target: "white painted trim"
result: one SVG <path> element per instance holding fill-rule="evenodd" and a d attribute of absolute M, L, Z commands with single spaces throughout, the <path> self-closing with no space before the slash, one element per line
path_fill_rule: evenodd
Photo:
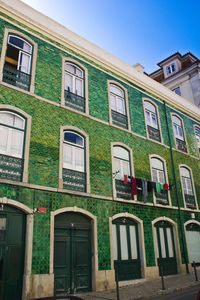
<path fill-rule="evenodd" d="M 32 272 L 32 255 L 33 235 L 33 225 L 34 219 L 33 210 L 31 209 L 27 206 L 15 200 L 10 199 L 5 197 L 1 198 L 0 199 L 0 204 L 7 205 L 9 205 L 17 208 L 24 212 L 26 215 L 26 223 L 25 244 L 24 265 L 24 267 L 22 293 L 22 299 L 24 300 L 26 299 L 26 295 L 29 285 L 29 281 L 28 279 Z"/>
<path fill-rule="evenodd" d="M 32 46 L 33 51 L 31 57 L 32 55 L 31 68 L 31 74 L 30 93 L 34 93 L 35 87 L 35 76 L 36 68 L 37 50 L 37 44 L 29 37 L 19 31 L 9 28 L 5 28 L 4 35 L 2 50 L 1 54 L 0 65 L 0 82 L 4 81 L 3 80 L 3 69 L 5 61 L 5 57 L 7 48 L 7 42 L 9 33 L 10 34 L 16 35 L 23 38 L 25 41 L 29 42 Z M 1 2 L 0 4 L 1 6 Z"/>
<path fill-rule="evenodd" d="M 124 96 L 125 108 L 127 120 L 128 128 L 126 129 L 131 131 L 130 116 L 129 109 L 128 92 L 126 88 L 120 83 L 118 81 L 112 80 L 107 80 L 107 84 L 108 98 L 109 116 L 109 123 L 114 125 L 118 128 L 119 126 L 113 124 L 112 120 L 111 111 L 110 94 L 110 85 L 115 85 L 115 86 L 120 88 L 124 92 Z"/>
<path fill-rule="evenodd" d="M 148 98 L 144 97 L 142 97 L 143 108 L 144 116 L 145 125 L 146 131 L 147 136 L 149 140 L 153 140 L 154 142 L 154 140 L 150 138 L 148 132 L 146 116 L 145 111 L 145 107 L 144 103 L 147 102 L 151 103 L 155 108 L 156 110 L 156 114 L 158 125 L 159 132 L 160 134 L 161 142 L 155 141 L 156 142 L 160 144 L 164 144 L 162 133 L 162 130 L 160 116 L 158 106 L 155 102 Z"/>
<path fill-rule="evenodd" d="M 84 73 L 84 88 L 85 106 L 85 110 L 84 114 L 89 114 L 88 96 L 88 71 L 86 67 L 78 61 L 74 59 L 70 58 L 66 56 L 64 57 L 62 57 L 62 81 L 61 98 L 61 105 L 65 106 L 64 87 L 65 89 L 65 62 L 67 62 L 72 63 L 76 65 L 82 69 Z M 74 111 L 76 111 L 75 108 Z"/>
<path fill-rule="evenodd" d="M 54 232 L 55 220 L 55 216 L 59 214 L 71 212 L 79 213 L 90 218 L 91 220 L 92 229 L 91 233 L 92 247 L 93 258 L 92 259 L 92 289 L 95 290 L 96 286 L 96 273 L 98 270 L 98 254 L 97 233 L 97 217 L 85 210 L 75 206 L 73 207 L 66 207 L 53 211 L 51 211 L 50 222 L 50 274 L 54 274 Z"/>
<path fill-rule="evenodd" d="M 179 164 L 179 173 L 181 185 L 182 195 L 184 202 L 184 208 L 187 209 L 186 204 L 184 192 L 183 186 L 182 183 L 181 174 L 180 170 L 182 166 L 183 167 L 189 170 L 191 178 L 193 191 L 194 193 L 195 201 L 196 205 L 196 209 L 193 210 L 195 211 L 199 210 L 199 208 L 197 200 L 196 190 L 194 184 L 193 174 L 192 170 L 188 165 L 184 164 Z"/>
<path fill-rule="evenodd" d="M 195 127 L 199 128 L 200 131 L 200 125 L 196 124 L 194 124 L 193 127 L 194 134 L 194 138 L 196 143 L 197 151 L 197 155 L 200 159 L 200 146 L 198 146 L 195 133 Z"/>
<path fill-rule="evenodd" d="M 84 131 L 79 129 L 79 128 L 72 126 L 61 126 L 60 131 L 60 148 L 59 167 L 59 188 L 63 188 L 62 170 L 63 162 L 63 132 L 69 130 L 76 132 L 82 135 L 85 139 L 85 145 L 84 147 L 85 151 L 85 155 L 86 177 L 86 184 L 87 182 L 86 189 L 86 193 L 90 193 L 90 175 L 89 156 L 89 152 L 90 154 L 89 147 L 89 138 L 88 134 Z"/>
<path fill-rule="evenodd" d="M 109 223 L 110 241 L 110 250 L 111 268 L 113 271 L 114 267 L 113 250 L 113 246 L 112 227 L 112 221 L 122 217 L 128 218 L 134 221 L 138 224 L 139 245 L 140 256 L 141 264 L 141 269 L 142 277 L 145 278 L 146 262 L 146 255 L 144 237 L 144 231 L 143 220 L 134 215 L 127 212 L 123 212 L 125 213 L 120 213 L 116 214 L 111 217 L 109 217 Z"/>
<path fill-rule="evenodd" d="M 132 149 L 130 147 L 123 143 L 119 142 L 111 142 L 111 153 L 112 171 L 112 178 L 113 194 L 113 198 L 117 200 L 124 200 L 120 198 L 117 198 L 116 192 L 115 179 L 114 177 L 113 179 L 114 169 L 114 154 L 113 150 L 114 146 L 118 146 L 123 148 L 129 152 L 130 162 L 131 176 L 135 176 L 134 164 L 133 157 Z M 136 201 L 137 199 L 137 195 L 134 195 L 134 200 L 132 201 Z M 130 204 L 130 199 L 129 202 Z"/>
<path fill-rule="evenodd" d="M 160 156 L 156 154 L 150 154 L 149 156 L 150 168 L 151 178 L 153 178 L 152 167 L 151 160 L 152 158 L 156 158 L 162 161 L 164 165 L 164 171 L 166 179 L 166 182 L 169 183 L 168 174 L 166 162 L 166 160 Z M 167 207 L 172 206 L 171 200 L 171 196 L 170 191 L 168 191 L 168 195 L 169 205 L 164 205 L 161 207 Z M 156 202 L 155 192 L 153 190 L 153 199 L 154 205 L 159 205 Z"/>
<path fill-rule="evenodd" d="M 173 116 L 178 117 L 176 118 L 180 119 L 182 127 L 184 138 L 184 140 L 186 144 L 187 153 L 189 154 L 189 149 L 188 145 L 187 140 L 185 129 L 184 123 L 182 117 L 178 116 L 180 115 L 173 112 L 171 112 L 170 115 L 171 115 L 172 129 L 174 141 L 175 146 L 177 150 L 181 152 L 181 153 L 185 151 L 182 151 L 178 149 L 177 149 L 176 142 L 176 138 L 174 132 L 173 120 Z"/>
<path fill-rule="evenodd" d="M 178 272 L 180 272 L 181 258 L 181 254 L 179 240 L 178 230 L 177 223 L 175 222 L 171 219 L 167 217 L 163 216 L 162 216 L 155 219 L 151 222 L 152 224 L 152 229 L 154 246 L 155 262 L 155 266 L 159 267 L 158 266 L 157 259 L 159 257 L 158 248 L 157 234 L 155 224 L 160 221 L 164 221 L 167 222 L 171 224 L 173 229 L 173 235 L 175 247 L 175 253 L 177 264 Z"/>
<path fill-rule="evenodd" d="M 186 243 L 186 247 L 188 256 L 188 262 L 189 260 L 189 253 L 190 253 L 188 245 L 187 235 L 186 231 L 187 233 L 186 227 L 188 224 L 192 224 L 193 223 L 199 226 L 200 228 L 200 222 L 196 220 L 188 220 L 188 221 L 184 223 L 184 231 Z"/>
<path fill-rule="evenodd" d="M 31 123 L 32 119 L 30 115 L 18 108 L 14 106 L 8 105 L 0 104 L 0 110 L 2 110 L 14 112 L 17 114 L 19 114 L 26 119 L 26 128 L 24 140 L 24 146 L 23 144 L 24 150 L 24 155 L 23 160 L 24 158 L 24 164 L 22 180 L 24 182 L 28 182 L 28 173 L 29 155 L 30 142 L 31 128 Z"/>

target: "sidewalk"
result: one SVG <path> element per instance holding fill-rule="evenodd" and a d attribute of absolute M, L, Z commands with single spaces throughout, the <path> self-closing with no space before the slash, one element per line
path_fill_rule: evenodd
<path fill-rule="evenodd" d="M 138 281 L 134 284 L 128 285 L 129 286 L 120 287 L 119 290 L 120 300 L 134 300 L 139 299 L 137 300 L 147 299 L 153 296 L 171 293 L 175 291 L 182 290 L 189 287 L 199 285 L 200 290 L 200 269 L 196 269 L 198 270 L 198 275 L 199 281 L 195 281 L 195 276 L 193 271 L 189 274 L 182 274 L 171 276 L 164 277 L 165 289 L 166 290 L 162 290 L 161 278 L 154 280 L 145 280 L 145 279 Z M 116 294 L 116 290 L 108 290 L 110 291 L 96 292 L 91 292 L 84 294 L 76 295 L 85 300 L 116 300 L 117 298 Z"/>

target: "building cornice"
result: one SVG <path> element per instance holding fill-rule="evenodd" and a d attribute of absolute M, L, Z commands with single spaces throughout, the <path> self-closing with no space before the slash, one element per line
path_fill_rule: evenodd
<path fill-rule="evenodd" d="M 183 98 L 177 95 L 161 84 L 155 81 L 146 75 L 136 71 L 133 67 L 127 64 L 94 44 L 91 43 L 85 39 L 69 30 L 55 21 L 32 8 L 19 0 L 0 0 L 0 4 L 1 10 L 7 15 L 17 20 L 22 24 L 32 29 L 70 49 L 75 51 L 100 65 L 101 65 L 136 85 L 152 94 L 156 97 L 160 98 L 178 109 L 187 113 L 197 119 L 200 119 L 200 109 Z"/>

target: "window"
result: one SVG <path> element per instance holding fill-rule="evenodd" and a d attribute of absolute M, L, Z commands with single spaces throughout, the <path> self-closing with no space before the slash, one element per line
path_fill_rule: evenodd
<path fill-rule="evenodd" d="M 196 140 L 199 153 L 200 155 L 200 127 L 196 126 L 194 126 L 195 136 Z"/>
<path fill-rule="evenodd" d="M 152 177 L 152 181 L 156 183 L 159 183 L 164 184 L 167 182 L 166 177 L 164 165 L 164 163 L 162 160 L 155 157 L 152 157 L 151 159 Z M 168 191 L 162 190 L 159 192 L 155 192 L 155 196 L 157 204 L 158 203 L 165 204 L 169 204 L 168 197 Z"/>
<path fill-rule="evenodd" d="M 63 187 L 66 189 L 75 190 L 85 192 L 86 190 L 86 182 L 85 159 L 85 138 L 79 134 L 75 132 L 71 131 L 64 131 L 63 136 Z"/>
<path fill-rule="evenodd" d="M 176 144 L 176 148 L 181 151 L 186 152 L 187 152 L 187 149 L 184 134 L 182 122 L 180 118 L 175 115 L 172 115 L 172 118 L 173 128 Z"/>
<path fill-rule="evenodd" d="M 166 67 L 167 75 L 169 75 L 175 72 L 176 72 L 176 67 L 175 63 L 173 63 L 171 64 Z"/>
<path fill-rule="evenodd" d="M 7 49 L 6 48 L 5 61 L 3 71 L 3 81 L 10 84 L 18 87 L 28 91 L 30 90 L 31 80 L 32 57 L 33 55 L 33 46 L 27 41 L 19 36 L 11 34 L 8 34 Z"/>
<path fill-rule="evenodd" d="M 152 103 L 148 101 L 144 101 L 144 105 L 145 117 L 147 129 L 148 134 L 149 138 L 160 142 L 161 140 L 160 132 L 158 122 L 157 112 L 156 108 Z"/>
<path fill-rule="evenodd" d="M 126 109 L 125 98 L 125 94 L 124 90 L 120 88 L 116 85 L 114 84 L 110 84 L 109 87 L 109 97 L 110 101 L 111 113 L 112 123 L 116 125 L 127 129 L 128 127 L 128 122 Z"/>
<path fill-rule="evenodd" d="M 12 112 L 8 111 L 0 111 L 0 178 L 4 178 L 14 180 L 21 181 L 23 172 L 23 157 L 25 128 L 26 122 L 25 124 L 25 119 L 18 115 Z"/>
<path fill-rule="evenodd" d="M 176 94 L 181 96 L 181 91 L 180 87 L 177 87 L 174 89 L 173 90 Z"/>
<path fill-rule="evenodd" d="M 85 72 L 78 66 L 73 63 L 67 62 L 65 62 L 65 82 L 64 91 L 65 105 L 75 109 L 82 112 L 85 112 Z"/>
<path fill-rule="evenodd" d="M 188 168 L 184 167 L 180 167 L 180 172 L 182 187 L 184 199 L 185 199 L 186 207 L 191 208 L 196 208 L 195 198 L 194 193 L 192 180 L 191 176 L 191 172 Z"/>
<path fill-rule="evenodd" d="M 113 149 L 113 177 L 115 181 L 115 185 L 116 193 L 117 198 L 130 199 L 131 199 L 131 187 L 130 183 L 124 184 L 124 175 L 130 176 L 131 174 L 130 159 L 130 155 L 129 151 L 124 148 L 120 146 L 114 146 Z"/>

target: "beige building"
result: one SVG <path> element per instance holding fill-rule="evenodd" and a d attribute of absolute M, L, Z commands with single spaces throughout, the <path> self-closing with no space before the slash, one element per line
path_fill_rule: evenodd
<path fill-rule="evenodd" d="M 198 58 L 189 52 L 183 55 L 181 55 L 178 51 L 170 56 L 158 63 L 159 69 L 148 75 L 151 77 L 151 78 L 162 84 L 179 95 L 193 103 L 200 108 L 200 62 Z"/>

